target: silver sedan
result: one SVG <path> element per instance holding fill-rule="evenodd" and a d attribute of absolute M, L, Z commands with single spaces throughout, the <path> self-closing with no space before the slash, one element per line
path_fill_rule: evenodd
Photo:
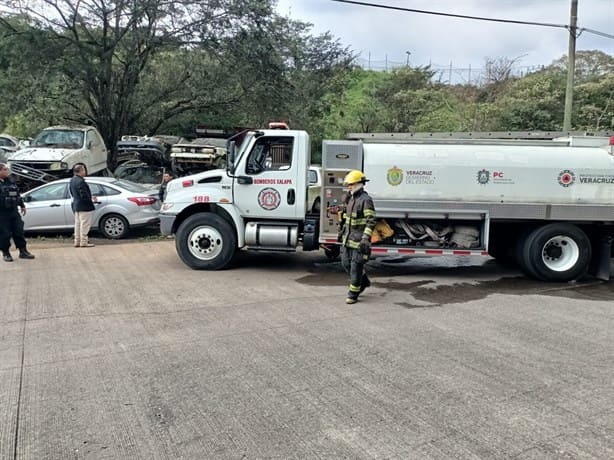
<path fill-rule="evenodd" d="M 157 190 L 149 189 L 139 184 L 108 177 L 85 177 L 93 196 L 97 196 L 97 201 L 92 222 L 92 229 L 98 229 L 103 236 L 112 239 L 119 239 L 127 236 L 131 228 L 157 224 L 159 220 L 158 213 L 160 208 L 160 204 L 157 198 Z M 68 189 L 69 179 L 61 179 L 40 186 L 22 194 L 28 213 L 23 217 L 25 231 L 66 231 L 74 228 L 74 215 L 71 208 L 71 199 Z"/>

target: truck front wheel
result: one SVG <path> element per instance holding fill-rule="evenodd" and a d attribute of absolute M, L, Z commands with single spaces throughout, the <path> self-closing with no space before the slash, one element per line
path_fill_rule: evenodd
<path fill-rule="evenodd" d="M 176 236 L 176 249 L 180 258 L 185 264 L 194 269 L 216 270 L 225 268 L 232 260 L 236 251 L 237 243 L 235 232 L 229 223 L 219 216 L 211 213 L 199 213 L 188 218 L 179 226 Z"/>
<path fill-rule="evenodd" d="M 591 258 L 591 246 L 590 241 L 584 231 L 572 224 L 552 223 L 535 229 L 525 239 L 521 253 L 526 265 L 530 266 L 537 278 L 548 281 L 557 281 L 561 282 L 570 281 L 581 277 L 587 272 Z"/>

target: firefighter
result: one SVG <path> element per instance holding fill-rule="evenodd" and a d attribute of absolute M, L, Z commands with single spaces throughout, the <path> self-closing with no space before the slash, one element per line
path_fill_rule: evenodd
<path fill-rule="evenodd" d="M 350 276 L 349 290 L 345 302 L 350 305 L 357 302 L 359 294 L 371 285 L 363 266 L 368 261 L 371 251 L 371 236 L 376 223 L 376 215 L 372 199 L 365 190 L 364 186 L 368 180 L 362 171 L 352 170 L 345 176 L 344 183 L 348 188 L 348 193 L 342 219 L 340 232 L 341 252 L 341 260 L 343 268 Z"/>
<path fill-rule="evenodd" d="M 22 217 L 20 216 L 26 214 L 26 208 L 15 183 L 9 176 L 9 167 L 5 164 L 0 162 L 0 249 L 3 255 L 3 260 L 12 263 L 13 259 L 9 251 L 11 236 L 20 254 L 19 257 L 23 259 L 34 259 L 34 257 L 26 248 L 26 241 L 24 235 L 24 227 Z M 19 215 L 18 208 L 22 209 Z"/>

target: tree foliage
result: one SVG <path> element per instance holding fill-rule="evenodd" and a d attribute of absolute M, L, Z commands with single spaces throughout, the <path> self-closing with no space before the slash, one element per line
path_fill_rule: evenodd
<path fill-rule="evenodd" d="M 436 82 L 431 68 L 405 66 L 386 73 L 353 67 L 353 53 L 330 34 L 312 35 L 310 25 L 275 14 L 275 0 L 47 0 L 0 0 L 0 6 L 13 14 L 0 13 L 0 126 L 14 135 L 30 136 L 43 127 L 60 123 L 89 123 L 98 126 L 111 150 L 122 134 L 161 134 L 190 135 L 198 124 L 214 127 L 260 127 L 273 120 L 287 120 L 293 127 L 309 131 L 317 151 L 322 138 L 342 138 L 351 132 L 555 130 L 562 128 L 567 60 L 566 55 L 540 70 L 520 78 L 512 76 L 511 67 L 517 61 L 504 58 L 487 58 L 488 78 L 480 85 L 447 85 Z M 576 58 L 576 75 L 573 129 L 603 130 L 614 129 L 614 57 L 600 51 L 578 51 Z"/>
<path fill-rule="evenodd" d="M 36 56 L 37 49 L 30 50 L 26 59 L 31 67 L 25 71 L 39 82 L 57 80 L 37 93 L 54 99 L 52 114 L 46 116 L 61 121 L 92 123 L 100 129 L 108 145 L 113 146 L 122 134 L 137 132 L 151 134 L 185 123 L 200 122 L 213 119 L 232 124 L 260 123 L 272 116 L 286 119 L 295 118 L 302 123 L 320 113 L 322 95 L 337 84 L 336 73 L 341 72 L 351 60 L 351 54 L 329 35 L 311 37 L 308 25 L 277 16 L 274 12 L 272 0 L 137 0 L 116 2 L 105 0 L 27 0 L 20 3 L 19 16 L 2 18 L 1 47 L 10 48 L 13 43 L 34 43 L 41 35 L 50 54 Z M 5 120 L 28 109 L 24 106 L 21 110 L 7 111 L 3 114 Z M 8 75 L 3 79 L 9 87 L 15 83 L 15 75 Z M 42 115 L 44 103 L 31 106 Z M 18 69 L 17 57 L 8 67 Z M 50 67 L 46 73 L 41 75 L 41 67 Z M 13 2 L 2 0 L 7 8 Z"/>
<path fill-rule="evenodd" d="M 354 70 L 347 87 L 328 119 L 334 127 L 328 130 L 334 135 L 341 136 L 348 132 L 369 131 L 405 132 L 410 131 L 459 131 L 562 130 L 566 83 L 566 58 L 564 57 L 541 70 L 519 78 L 513 77 L 510 70 L 514 60 L 502 59 L 486 59 L 490 77 L 482 86 L 461 85 L 453 86 L 434 83 L 430 69 L 403 67 L 389 73 Z M 614 58 L 602 52 L 579 52 L 575 93 L 573 129 L 592 131 L 614 129 L 614 99 L 613 80 Z"/>

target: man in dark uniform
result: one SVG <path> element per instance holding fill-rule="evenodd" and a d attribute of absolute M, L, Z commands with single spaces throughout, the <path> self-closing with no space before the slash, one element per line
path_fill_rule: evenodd
<path fill-rule="evenodd" d="M 0 162 L 0 249 L 3 255 L 3 260 L 7 262 L 12 262 L 13 260 L 9 250 L 11 236 L 19 252 L 19 257 L 23 259 L 34 259 L 34 257 L 26 248 L 26 241 L 24 235 L 24 227 L 21 215 L 26 215 L 26 208 L 15 183 L 9 176 L 9 167 L 5 164 Z M 18 208 L 22 209 L 20 216 Z"/>
<path fill-rule="evenodd" d="M 163 180 L 160 186 L 158 195 L 159 197 L 159 201 L 162 203 L 164 200 L 168 183 L 173 179 L 172 175 L 168 172 L 164 172 L 163 176 Z"/>
<path fill-rule="evenodd" d="M 371 285 L 363 266 L 368 261 L 371 251 L 371 238 L 376 222 L 376 215 L 372 199 L 364 189 L 364 185 L 368 180 L 360 170 L 352 170 L 345 176 L 344 185 L 348 185 L 348 193 L 339 238 L 342 245 L 341 260 L 343 268 L 350 274 L 350 283 L 346 303 L 353 304 L 357 302 L 359 294 Z"/>

